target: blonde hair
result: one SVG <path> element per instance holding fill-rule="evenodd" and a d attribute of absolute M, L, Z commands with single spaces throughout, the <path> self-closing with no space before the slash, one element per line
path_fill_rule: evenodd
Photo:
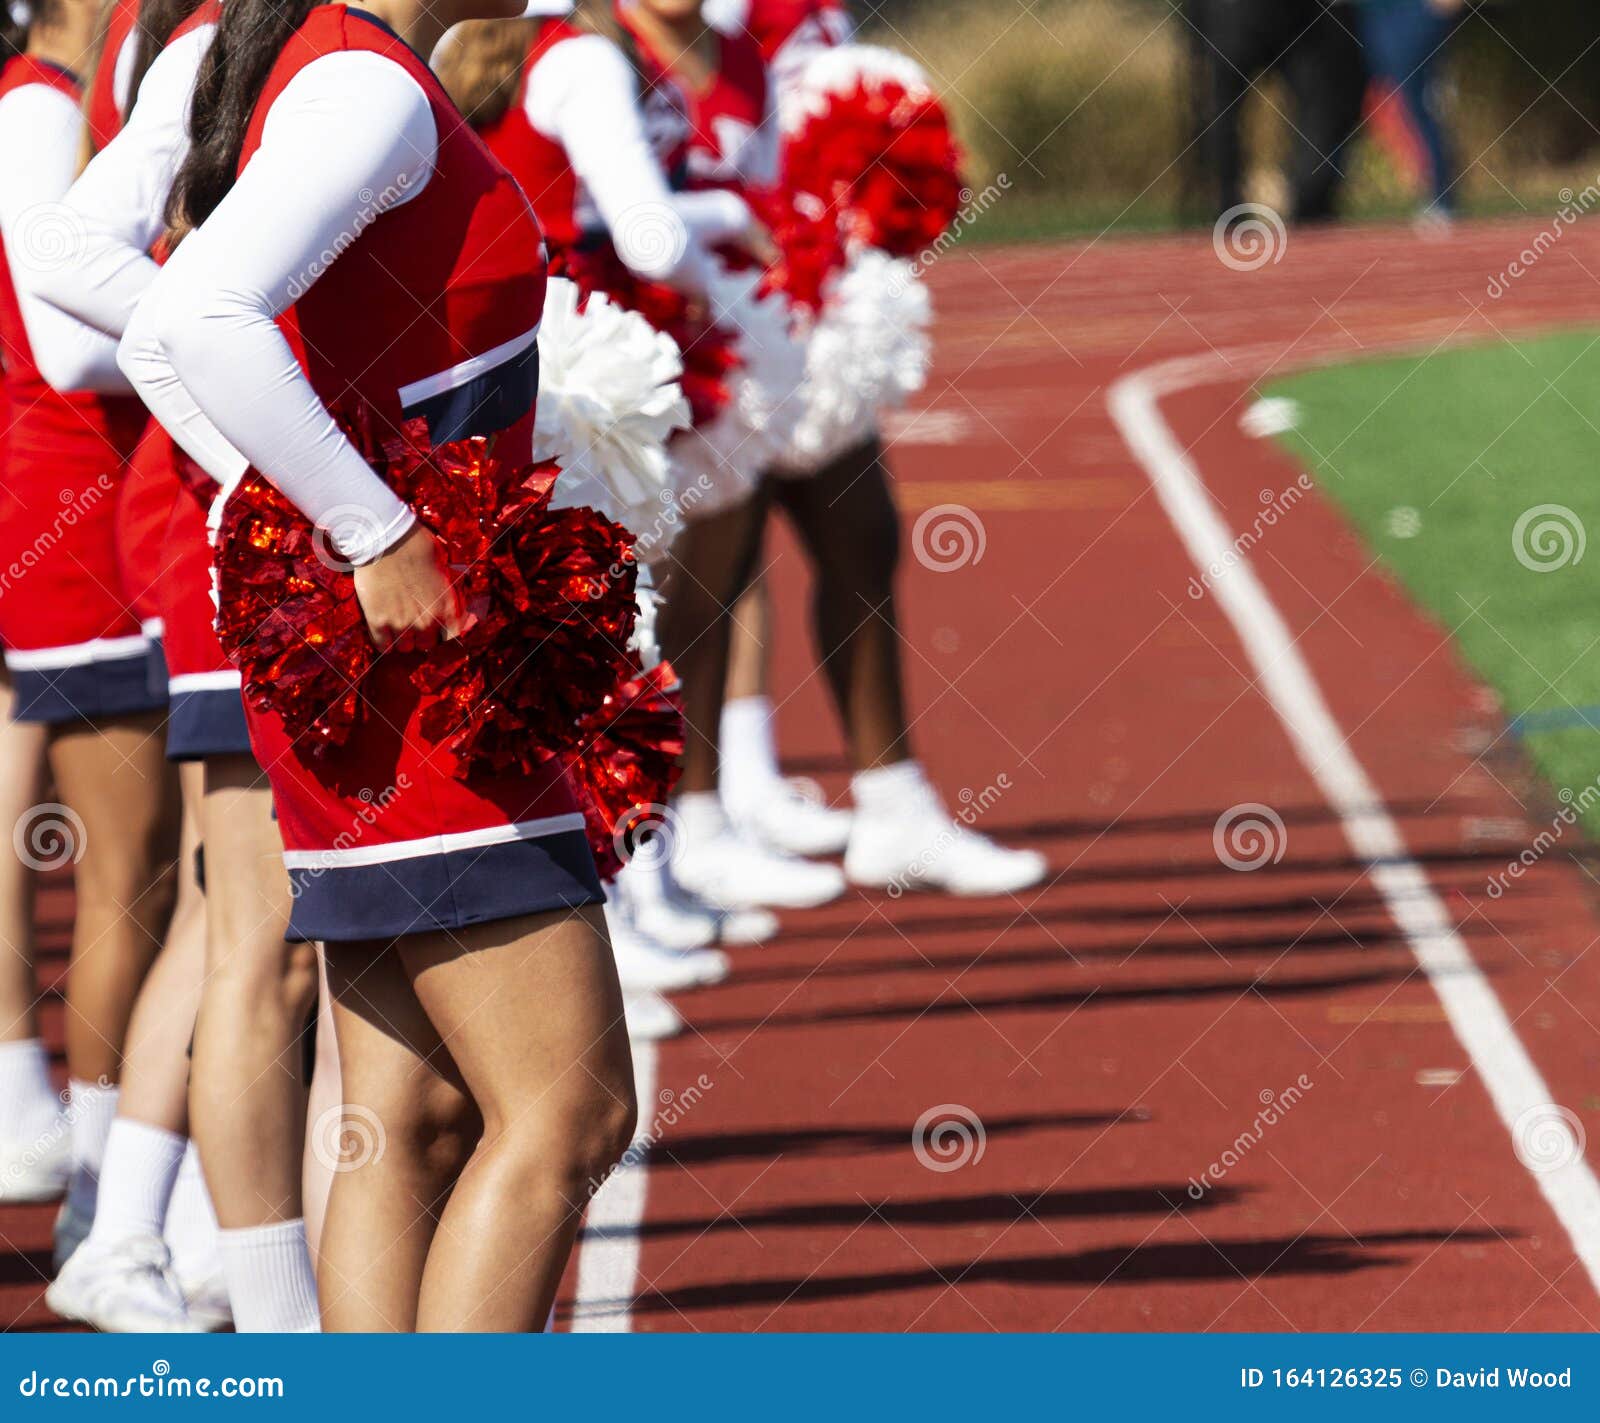
<path fill-rule="evenodd" d="M 519 18 L 507 20 L 466 21 L 454 26 L 433 58 L 433 68 L 448 94 L 470 124 L 480 128 L 499 120 L 515 100 L 534 35 L 543 20 Z M 613 0 L 576 0 L 569 21 L 578 29 L 612 41 L 637 69 L 635 47 L 630 35 L 617 17 Z"/>

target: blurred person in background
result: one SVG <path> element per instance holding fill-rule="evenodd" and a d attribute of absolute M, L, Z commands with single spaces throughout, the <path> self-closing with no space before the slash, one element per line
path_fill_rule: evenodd
<path fill-rule="evenodd" d="M 1449 220 L 1455 208 L 1453 190 L 1457 177 L 1448 136 L 1440 111 L 1440 70 L 1446 47 L 1465 6 L 1465 0 L 1353 0 L 1360 36 L 1370 74 L 1398 99 L 1406 119 L 1420 143 L 1425 162 L 1429 197 L 1422 217 L 1432 220 Z"/>
<path fill-rule="evenodd" d="M 1241 126 L 1245 98 L 1264 74 L 1278 73 L 1293 99 L 1289 115 L 1292 149 L 1289 165 L 1290 217 L 1297 222 L 1327 221 L 1335 216 L 1344 178 L 1343 153 L 1360 120 L 1366 73 L 1352 5 L 1338 0 L 1188 0 L 1187 19 L 1200 37 L 1204 89 L 1199 146 L 1214 191 L 1216 212 L 1225 215 L 1246 202 Z"/>

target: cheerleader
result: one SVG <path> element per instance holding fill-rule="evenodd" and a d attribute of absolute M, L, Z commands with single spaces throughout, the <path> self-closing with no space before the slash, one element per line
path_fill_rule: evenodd
<path fill-rule="evenodd" d="M 675 547 L 662 622 L 662 644 L 684 678 L 688 742 L 679 791 L 672 804 L 676 817 L 672 874 L 687 890 L 719 909 L 816 906 L 842 894 L 845 879 L 835 867 L 802 860 L 744 834 L 728 820 L 717 787 L 719 717 L 727 671 L 731 604 L 753 574 L 762 509 L 759 500 L 748 499 L 690 521 Z M 722 34 L 706 23 L 699 0 L 630 0 L 618 9 L 649 91 L 677 97 L 686 126 L 677 177 L 690 192 L 714 192 L 742 203 L 750 192 L 769 186 L 776 179 L 777 131 L 765 67 L 758 49 L 746 36 Z M 767 261 L 774 255 L 769 238 L 757 257 Z"/>
<path fill-rule="evenodd" d="M 299 1042 L 315 991 L 314 948 L 285 942 L 290 893 L 268 787 L 250 753 L 238 673 L 225 658 L 213 627 L 209 547 L 201 502 L 181 485 L 172 439 L 155 425 L 139 446 L 130 483 L 166 515 L 155 591 L 165 631 L 171 701 L 166 754 L 182 766 L 185 793 L 203 849 L 207 888 L 197 916 L 195 951 L 185 956 L 170 943 L 140 1002 L 139 1015 L 156 1026 L 143 1056 L 130 1060 L 130 1090 L 108 1144 L 102 1202 L 85 1245 L 65 1263 L 46 1297 L 56 1311 L 106 1330 L 184 1331 L 233 1323 L 242 1333 L 315 1329 L 319 1313 L 301 1205 L 306 1110 Z M 115 9 L 88 107 L 99 152 L 65 199 L 83 239 L 79 260 L 50 274 L 43 293 L 54 305 L 111 337 L 120 336 L 158 268 L 147 254 L 163 235 L 171 181 L 187 149 L 186 118 L 200 62 L 216 30 L 216 7 L 193 0 L 148 0 Z M 218 1235 L 187 1135 L 200 1145 L 223 1229 Z M 186 1249 L 197 1228 L 214 1237 L 211 1252 Z"/>
<path fill-rule="evenodd" d="M 71 236 L 58 207 L 78 167 L 82 132 L 81 91 L 70 67 L 93 46 L 97 15 L 91 0 L 44 0 L 23 12 L 22 52 L 8 60 L 0 77 L 0 338 L 4 347 L 6 409 L 0 517 L 0 626 L 14 693 L 13 717 L 46 728 L 50 772 L 62 804 L 38 806 L 18 825 L 19 836 L 42 861 L 75 862 L 76 911 L 67 988 L 67 1049 L 72 1150 L 67 1209 L 79 1219 L 90 1216 L 116 1102 L 133 1004 L 172 913 L 179 820 L 176 778 L 162 759 L 160 730 L 164 691 L 150 686 L 151 646 L 119 577 L 115 530 L 117 491 L 146 416 L 115 368 L 115 343 L 64 318 L 37 297 L 40 278 L 70 261 Z"/>
<path fill-rule="evenodd" d="M 60 1103 L 49 1076 L 48 1054 L 39 1033 L 35 1006 L 38 998 L 34 968 L 34 870 L 20 855 L 0 856 L 0 1008 L 0 1204 L 58 1200 L 66 1188 L 70 1166 L 70 1136 L 61 1117 Z M 0 825 L 18 825 L 43 798 L 47 730 L 42 724 L 19 722 L 12 717 L 13 697 L 9 683 L 0 671 Z"/>
<path fill-rule="evenodd" d="M 702 293 L 708 243 L 752 239 L 750 210 L 717 194 L 677 197 L 668 190 L 653 144 L 674 143 L 673 111 L 652 116 L 641 112 L 636 74 L 616 41 L 623 35 L 606 6 L 536 1 L 527 19 L 466 24 L 451 32 L 434 58 L 442 83 L 530 197 L 557 271 L 575 277 L 587 296 L 597 291 L 608 305 L 635 299 L 633 289 L 596 281 L 594 273 L 631 270 L 641 283 L 665 284 Z M 720 915 L 698 906 L 674 915 L 678 905 L 644 893 L 656 885 L 653 867 L 635 858 L 609 890 L 606 912 L 621 981 L 628 995 L 630 1025 L 652 1037 L 682 1029 L 674 1013 L 652 993 L 721 980 L 729 970 L 725 956 L 705 950 L 712 941 L 741 942 L 764 937 L 776 927 L 770 916 Z M 666 486 L 637 490 L 617 517 L 638 536 L 641 556 L 655 566 L 672 530 L 662 500 L 674 492 Z"/>
<path fill-rule="evenodd" d="M 195 88 L 191 147 L 174 187 L 171 212 L 182 241 L 139 305 L 123 341 L 123 364 L 155 414 L 223 488 L 216 509 L 222 628 L 245 671 L 251 739 L 272 783 L 294 895 L 290 935 L 325 941 L 347 1111 L 371 1149 L 335 1180 L 322 1236 L 325 1328 L 540 1330 L 577 1230 L 587 1183 L 601 1179 L 631 1139 L 635 1115 L 630 1057 L 594 864 L 566 777 L 521 737 L 507 744 L 510 769 L 486 769 L 478 757 L 499 729 L 477 706 L 457 720 L 449 690 L 474 673 L 453 648 L 540 647 L 533 621 L 559 608 L 461 600 L 454 577 L 480 588 L 506 560 L 537 558 L 548 532 L 577 560 L 606 527 L 581 519 L 518 525 L 477 564 L 449 570 L 443 550 L 472 544 L 455 498 L 499 483 L 529 453 L 545 273 L 536 225 L 520 191 L 481 146 L 420 60 L 452 22 L 495 15 L 489 0 L 425 7 L 416 0 L 375 0 L 370 12 L 300 1 L 228 0 Z M 421 504 L 439 523 L 430 528 L 351 442 L 349 427 L 401 483 L 415 441 L 424 429 L 442 461 L 481 460 L 485 486 L 445 478 Z M 554 724 L 525 692 L 563 697 L 590 665 L 548 666 L 543 654 L 509 696 L 523 718 Z M 290 573 L 325 601 L 272 600 L 270 627 L 240 627 L 258 580 Z M 299 610 L 358 615 L 366 634 L 306 644 Z M 356 696 L 320 700 L 342 675 L 330 656 L 360 675 Z M 632 600 L 623 582 L 594 596 Z M 497 503 L 484 516 L 515 519 L 515 509 Z M 571 658 L 601 653 L 569 642 Z"/>
<path fill-rule="evenodd" d="M 913 751 L 904 704 L 894 586 L 899 550 L 899 519 L 889 488 L 880 437 L 875 428 L 832 458 L 789 458 L 767 485 L 770 501 L 785 512 L 813 567 L 813 623 L 821 664 L 845 729 L 856 773 L 852 779 L 853 817 L 825 806 L 784 780 L 778 768 L 760 635 L 767 623 L 763 589 L 757 584 L 738 606 L 728 702 L 722 713 L 722 792 L 736 819 L 749 832 L 796 853 L 844 852 L 844 868 L 851 882 L 869 887 L 917 886 L 970 895 L 1014 893 L 1041 882 L 1048 870 L 1042 855 L 1000 847 L 951 816 Z M 808 67 L 822 52 L 850 39 L 849 19 L 836 0 L 709 0 L 716 22 L 758 44 L 794 108 Z"/>

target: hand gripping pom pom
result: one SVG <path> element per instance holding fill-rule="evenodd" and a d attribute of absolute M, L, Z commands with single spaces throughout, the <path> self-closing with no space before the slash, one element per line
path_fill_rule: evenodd
<path fill-rule="evenodd" d="M 420 420 L 379 446 L 365 418 L 341 422 L 384 479 L 440 541 L 469 617 L 463 635 L 417 658 L 409 680 L 430 699 L 421 716 L 422 736 L 454 754 L 458 773 L 532 771 L 579 743 L 582 723 L 634 670 L 627 647 L 635 621 L 633 543 L 626 531 L 590 509 L 553 510 L 549 504 L 556 471 L 552 465 L 515 467 L 494 459 L 485 440 L 471 439 L 433 448 Z M 229 495 L 218 514 L 219 637 L 243 675 L 244 693 L 256 709 L 278 715 L 304 761 L 325 758 L 350 739 L 366 714 L 361 682 L 377 658 L 348 571 L 319 552 L 315 530 L 266 478 L 252 471 Z"/>

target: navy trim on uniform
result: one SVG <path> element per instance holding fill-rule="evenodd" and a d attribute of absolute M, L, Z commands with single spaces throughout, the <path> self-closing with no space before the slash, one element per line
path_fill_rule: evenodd
<path fill-rule="evenodd" d="M 64 724 L 161 710 L 168 703 L 165 685 L 157 689 L 150 682 L 149 652 L 137 652 L 127 657 L 95 661 L 60 668 L 42 669 L 12 669 L 10 674 L 15 696 L 13 719 L 25 722 Z"/>
<path fill-rule="evenodd" d="M 146 662 L 148 684 L 152 695 L 163 698 L 168 698 L 169 671 L 165 656 L 163 639 L 152 636 Z"/>
<path fill-rule="evenodd" d="M 249 754 L 251 750 L 242 695 L 238 688 L 208 688 L 190 691 L 172 693 L 167 730 L 166 758 L 173 761 L 195 761 L 223 755 Z"/>
<path fill-rule="evenodd" d="M 537 341 L 532 339 L 524 350 L 502 364 L 450 390 L 423 399 L 403 408 L 405 419 L 426 418 L 431 440 L 437 445 L 477 436 L 489 436 L 514 426 L 534 407 L 538 393 L 539 357 Z"/>
<path fill-rule="evenodd" d="M 582 830 L 569 830 L 533 838 L 377 864 L 290 869 L 292 906 L 288 939 L 292 941 L 377 941 L 605 902 L 592 853 Z"/>

